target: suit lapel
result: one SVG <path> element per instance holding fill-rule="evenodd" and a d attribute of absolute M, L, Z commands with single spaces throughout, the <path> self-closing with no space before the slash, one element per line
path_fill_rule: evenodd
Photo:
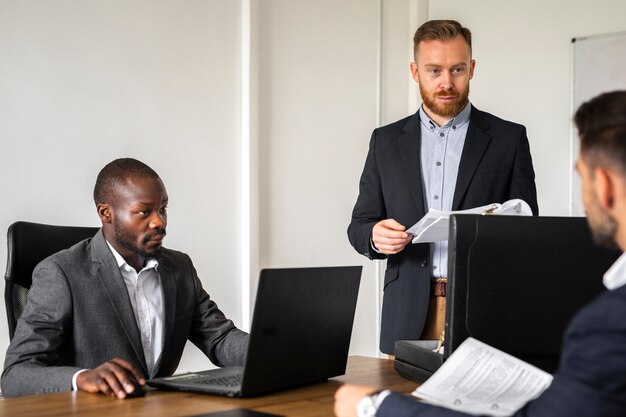
<path fill-rule="evenodd" d="M 421 217 L 425 211 L 425 204 L 423 195 L 423 191 L 421 167 L 421 137 L 419 112 L 412 116 L 403 129 L 404 134 L 399 137 L 398 142 L 401 164 L 406 175 L 410 190 Z"/>
<path fill-rule="evenodd" d="M 139 331 L 126 286 L 116 261 L 107 244 L 101 229 L 92 241 L 92 261 L 97 264 L 97 276 L 107 294 L 121 325 L 133 348 L 143 368 L 144 373 L 147 375 L 147 368 Z"/>
<path fill-rule="evenodd" d="M 485 132 L 489 129 L 489 125 L 481 115 L 479 110 L 472 106 L 470 120 L 460 162 L 452 205 L 452 210 L 458 210 L 462 199 L 469 185 L 489 143 L 492 138 Z"/>

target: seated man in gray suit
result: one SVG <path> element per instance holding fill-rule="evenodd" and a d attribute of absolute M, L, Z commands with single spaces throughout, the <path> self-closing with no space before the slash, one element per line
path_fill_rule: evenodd
<path fill-rule="evenodd" d="M 603 282 L 607 290 L 581 310 L 571 321 L 563 339 L 560 365 L 550 386 L 538 397 L 516 412 L 512 417 L 626 417 L 626 301 L 626 253 L 624 253 L 606 273 Z M 574 118 L 580 138 L 580 152 L 576 166 L 582 181 L 582 196 L 590 227 L 596 242 L 626 251 L 626 90 L 601 95 L 581 105 Z M 345 385 L 336 392 L 335 413 L 337 417 L 463 417 L 469 414 L 430 405 L 400 394 L 386 391 L 376 393 L 372 388 Z"/>
<path fill-rule="evenodd" d="M 137 160 L 126 158 L 108 163 L 98 175 L 94 191 L 94 198 L 103 227 L 94 237 L 81 242 L 44 260 L 35 268 L 26 307 L 18 322 L 15 335 L 7 351 L 2 380 L 2 391 L 5 396 L 14 396 L 72 390 L 102 393 L 123 399 L 135 390 L 132 379 L 143 385 L 148 377 L 173 375 L 179 363 L 187 340 L 193 342 L 215 364 L 221 366 L 243 365 L 249 336 L 235 327 L 232 321 L 226 318 L 202 287 L 191 260 L 186 254 L 161 247 L 166 232 L 168 196 L 163 182 L 151 168 Z"/>

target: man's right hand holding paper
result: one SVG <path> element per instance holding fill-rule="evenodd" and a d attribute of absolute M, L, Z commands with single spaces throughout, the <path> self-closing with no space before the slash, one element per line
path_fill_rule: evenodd
<path fill-rule="evenodd" d="M 388 255 L 392 254 L 396 254 L 402 251 L 408 243 L 410 243 L 413 237 L 411 234 L 404 232 L 407 228 L 393 219 L 385 219 L 375 224 L 372 230 L 372 243 L 375 249 L 380 253 Z"/>

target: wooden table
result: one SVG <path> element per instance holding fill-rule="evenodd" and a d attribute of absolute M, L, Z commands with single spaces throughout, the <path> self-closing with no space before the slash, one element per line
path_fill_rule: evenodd
<path fill-rule="evenodd" d="M 361 384 L 408 393 L 416 388 L 417 384 L 402 377 L 394 370 L 392 360 L 354 356 L 349 358 L 346 375 L 332 379 L 325 383 L 317 384 L 252 398 L 238 399 L 208 395 L 177 392 L 150 390 L 145 397 L 122 400 L 109 398 L 99 394 L 91 394 L 80 392 L 70 392 L 22 397 L 0 400 L 0 416 L 103 416 L 112 417 L 135 416 L 188 416 L 237 408 L 247 408 L 291 417 L 326 417 L 333 416 L 334 393 L 343 383 Z"/>

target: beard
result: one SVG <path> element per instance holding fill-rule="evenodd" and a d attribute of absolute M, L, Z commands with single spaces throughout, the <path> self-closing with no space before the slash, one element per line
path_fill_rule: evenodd
<path fill-rule="evenodd" d="M 116 241 L 123 247 L 131 252 L 144 258 L 145 259 L 152 259 L 157 257 L 161 251 L 161 247 L 160 245 L 151 252 L 147 252 L 139 248 L 136 243 L 139 237 L 122 229 L 118 222 L 114 219 L 114 228 Z M 161 235 L 165 236 L 167 231 L 163 228 L 158 228 L 142 238 L 142 243 L 145 244 L 151 239 L 157 236 Z"/>
<path fill-rule="evenodd" d="M 598 245 L 613 249 L 619 248 L 616 241 L 617 223 L 613 217 L 603 209 L 600 206 L 597 201 L 593 203 L 593 207 L 587 212 L 587 219 L 591 230 L 593 241 Z"/>
<path fill-rule="evenodd" d="M 452 118 L 459 114 L 467 104 L 469 101 L 469 83 L 463 91 L 459 92 L 452 90 L 448 90 L 436 93 L 434 93 L 431 97 L 429 92 L 424 89 L 421 83 L 419 85 L 420 93 L 424 105 L 435 114 L 442 117 Z M 437 102 L 436 97 L 446 97 L 453 96 L 457 98 L 456 102 L 448 104 L 441 104 Z"/>

